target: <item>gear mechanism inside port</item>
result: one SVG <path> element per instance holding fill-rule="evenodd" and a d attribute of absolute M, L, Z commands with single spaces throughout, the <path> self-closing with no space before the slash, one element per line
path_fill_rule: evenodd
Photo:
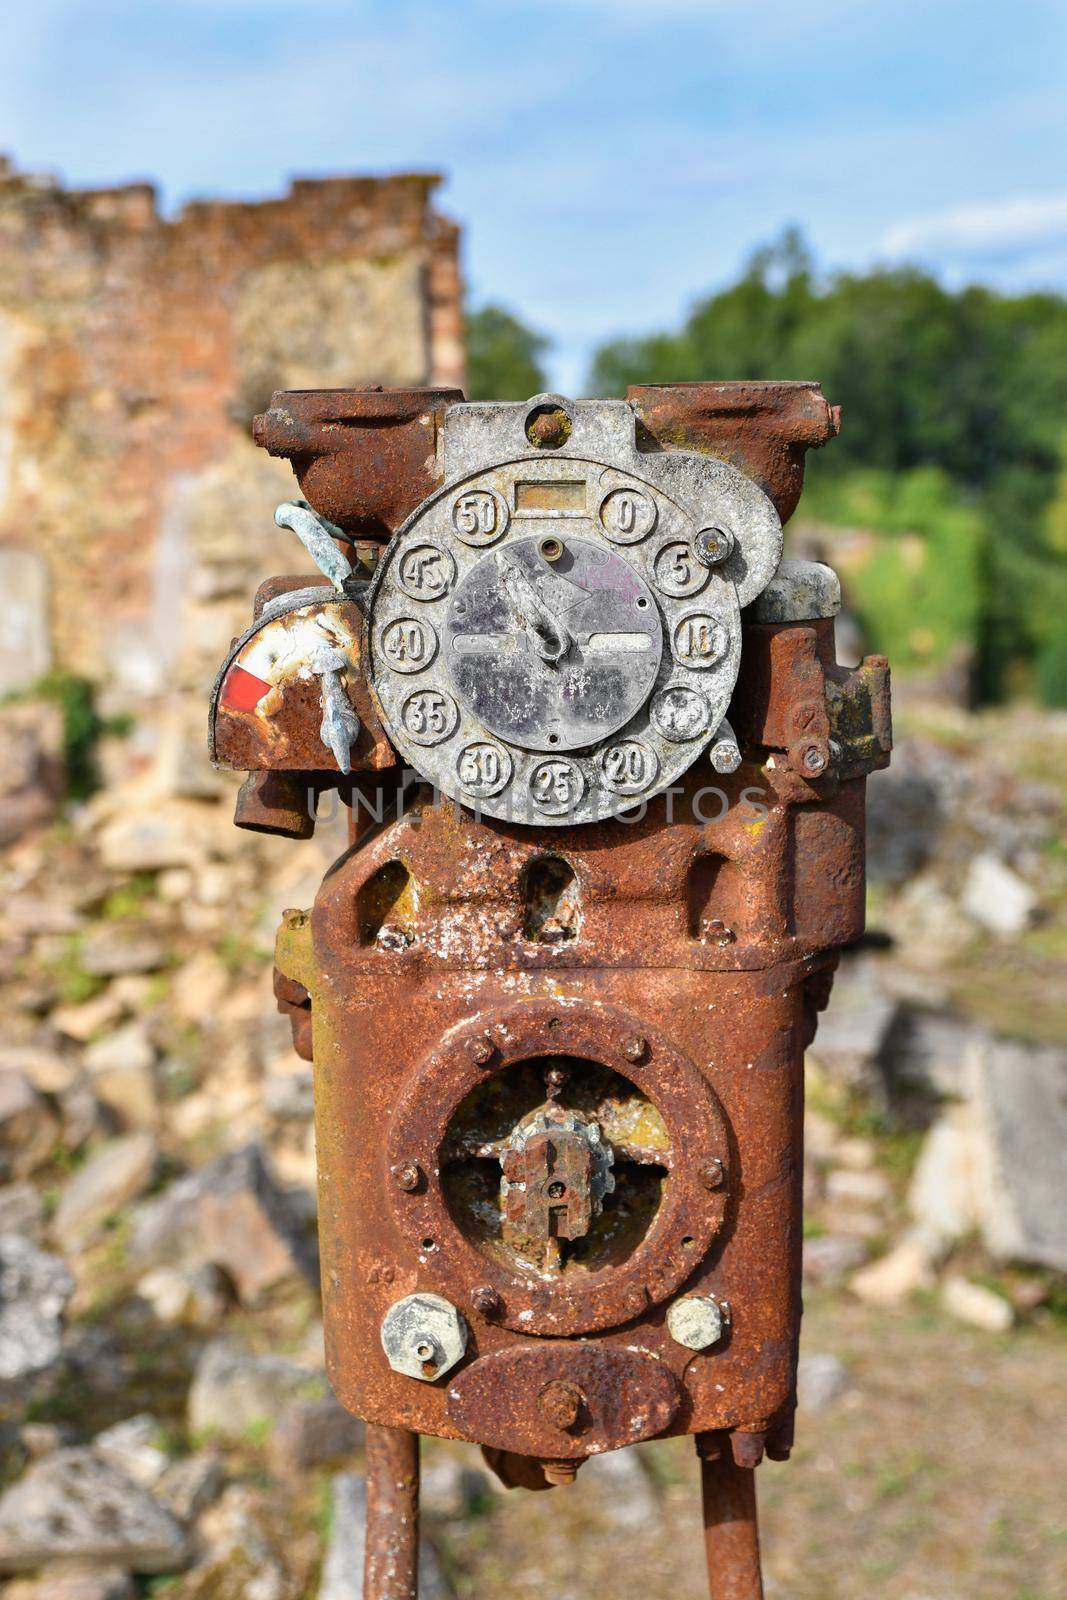
<path fill-rule="evenodd" d="M 570 1056 L 552 1055 L 521 1062 L 488 1077 L 465 1097 L 450 1120 L 441 1152 L 442 1185 L 450 1214 L 462 1233 L 488 1258 L 514 1274 L 556 1278 L 587 1274 L 622 1264 L 645 1238 L 661 1206 L 672 1159 L 668 1130 L 657 1108 L 630 1080 L 600 1064 Z"/>

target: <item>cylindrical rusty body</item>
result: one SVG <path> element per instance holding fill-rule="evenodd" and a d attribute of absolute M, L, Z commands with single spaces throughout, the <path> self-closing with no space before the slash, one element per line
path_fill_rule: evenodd
<path fill-rule="evenodd" d="M 670 1373 L 669 1418 L 656 1432 L 738 1430 L 756 1439 L 789 1431 L 798 1333 L 801 1199 L 802 1056 L 810 1012 L 840 943 L 860 932 L 863 912 L 862 778 L 817 805 L 790 780 L 746 767 L 713 785 L 694 777 L 680 795 L 652 803 L 640 822 L 561 831 L 551 846 L 575 874 L 574 939 L 545 944 L 530 925 L 529 872 L 546 857 L 544 840 L 417 795 L 410 810 L 341 861 L 325 882 L 311 916 L 292 918 L 279 940 L 280 967 L 312 991 L 324 1294 L 330 1377 L 344 1403 L 369 1420 L 541 1455 L 577 1455 L 629 1441 L 612 1420 L 558 1437 L 538 1416 L 532 1392 L 548 1374 L 562 1379 L 586 1357 L 590 1336 L 604 1352 L 631 1350 L 636 1336 L 657 1371 Z M 670 1140 L 668 1186 L 681 1192 L 630 1252 L 577 1279 L 535 1290 L 467 1229 L 442 1162 L 451 1118 L 470 1093 L 522 1062 L 560 1058 L 603 1063 L 636 1087 L 666 1118 Z M 426 1288 L 457 1305 L 470 1331 L 468 1353 L 510 1361 L 496 1417 L 491 1396 L 465 1396 L 462 1382 L 419 1384 L 390 1367 L 378 1330 L 390 1304 Z M 729 1307 L 729 1329 L 713 1356 L 699 1357 L 673 1339 L 665 1323 L 669 1301 L 681 1288 Z M 531 1377 L 526 1413 L 514 1401 L 528 1358 Z"/>
<path fill-rule="evenodd" d="M 342 1402 L 368 1423 L 367 1600 L 409 1600 L 416 1591 L 418 1434 L 476 1442 L 507 1484 L 563 1486 L 590 1455 L 670 1433 L 699 1436 L 710 1583 L 716 1600 L 760 1600 L 753 1468 L 791 1449 L 799 1335 L 804 1051 L 828 998 L 837 952 L 864 927 L 864 777 L 889 758 L 888 668 L 880 656 L 844 670 L 833 652 L 838 579 L 820 563 L 782 561 L 782 522 L 797 503 L 806 450 L 829 440 L 840 421 L 814 384 L 696 384 L 635 389 L 628 400 L 467 405 L 447 391 L 282 393 L 258 424 L 258 441 L 291 459 L 313 508 L 280 507 L 277 518 L 320 549 L 325 587 L 283 578 L 262 586 L 252 627 L 233 644 L 216 683 L 210 733 L 216 761 L 253 772 L 237 821 L 298 836 L 308 827 L 300 796 L 336 787 L 353 810 L 350 847 L 328 872 L 312 908 L 284 914 L 274 988 L 302 1056 L 313 1057 L 324 1313 L 329 1377 Z M 347 574 L 318 515 L 373 540 Z"/>

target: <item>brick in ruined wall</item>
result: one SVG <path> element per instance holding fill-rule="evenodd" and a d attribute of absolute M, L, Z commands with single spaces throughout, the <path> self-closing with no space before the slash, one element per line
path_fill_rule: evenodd
<path fill-rule="evenodd" d="M 430 211 L 433 177 L 299 181 L 285 198 L 247 205 L 216 202 L 189 205 L 174 222 L 160 218 L 150 186 L 71 194 L 52 181 L 22 178 L 0 168 L 0 539 L 44 552 L 50 568 L 55 652 L 62 665 L 95 676 L 116 667 L 134 694 L 150 692 L 151 673 L 131 669 L 169 606 L 180 678 L 182 614 L 173 585 L 211 588 L 218 576 L 175 555 L 185 506 L 201 503 L 217 467 L 237 477 L 227 503 L 243 495 L 269 522 L 270 501 L 293 491 L 288 471 L 271 462 L 269 492 L 243 429 L 274 387 L 463 381 L 463 352 L 457 229 Z M 248 585 L 264 572 L 262 544 L 252 537 L 247 550 Z M 224 545 L 226 513 L 220 511 L 215 534 Z"/>

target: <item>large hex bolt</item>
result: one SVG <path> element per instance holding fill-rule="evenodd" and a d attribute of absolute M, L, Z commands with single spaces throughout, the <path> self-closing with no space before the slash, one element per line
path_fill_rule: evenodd
<path fill-rule="evenodd" d="M 420 1381 L 433 1382 L 449 1372 L 462 1358 L 465 1352 L 468 1334 L 467 1325 L 458 1310 L 443 1297 L 429 1292 L 421 1292 L 407 1296 L 393 1304 L 385 1314 L 381 1327 L 382 1346 L 393 1370 Z"/>
<path fill-rule="evenodd" d="M 687 1296 L 676 1299 L 667 1312 L 667 1328 L 673 1340 L 684 1347 L 696 1351 L 704 1350 L 718 1342 L 725 1330 L 728 1308 L 713 1297 Z"/>

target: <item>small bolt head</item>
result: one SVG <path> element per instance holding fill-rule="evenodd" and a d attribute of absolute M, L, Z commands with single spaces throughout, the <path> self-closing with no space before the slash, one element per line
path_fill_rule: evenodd
<path fill-rule="evenodd" d="M 456 1308 L 441 1296 L 428 1292 L 420 1292 L 404 1297 L 389 1307 L 381 1323 L 381 1343 L 390 1367 L 397 1372 L 422 1382 L 432 1382 L 447 1374 L 462 1358 L 466 1349 L 468 1332 L 466 1323 Z"/>
<path fill-rule="evenodd" d="M 482 1285 L 475 1289 L 472 1295 L 472 1303 L 475 1309 L 486 1318 L 492 1318 L 497 1316 L 503 1311 L 503 1303 L 502 1298 L 498 1291 L 491 1285 Z"/>
<path fill-rule="evenodd" d="M 397 1186 L 404 1192 L 411 1193 L 418 1189 L 422 1176 L 421 1169 L 416 1162 L 402 1162 L 392 1167 L 392 1175 Z"/>
<path fill-rule="evenodd" d="M 711 749 L 710 758 L 713 769 L 720 774 L 726 775 L 737 771 L 742 762 L 742 754 L 739 747 L 735 741 L 723 739 L 717 742 Z"/>
<path fill-rule="evenodd" d="M 630 1036 L 624 1040 L 622 1047 L 622 1053 L 628 1061 L 635 1063 L 642 1061 L 647 1054 L 648 1046 L 647 1040 L 640 1036 Z"/>
<path fill-rule="evenodd" d="M 696 1351 L 704 1350 L 715 1344 L 722 1336 L 725 1324 L 724 1308 L 712 1296 L 684 1296 L 674 1302 L 667 1312 L 667 1327 L 672 1339 L 681 1346 Z"/>
<path fill-rule="evenodd" d="M 545 1421 L 562 1431 L 569 1431 L 578 1420 L 585 1399 L 581 1391 L 575 1384 L 560 1380 L 551 1380 L 540 1391 L 537 1402 L 538 1410 Z"/>
<path fill-rule="evenodd" d="M 818 746 L 810 746 L 805 751 L 803 757 L 803 766 L 808 772 L 819 773 L 824 769 L 827 763 L 825 753 Z"/>
<path fill-rule="evenodd" d="M 487 1037 L 476 1037 L 467 1044 L 467 1052 L 470 1059 L 477 1065 L 484 1066 L 491 1060 L 494 1053 L 494 1047 Z"/>
<path fill-rule="evenodd" d="M 734 538 L 728 530 L 715 526 L 702 529 L 694 538 L 694 551 L 699 561 L 707 567 L 713 567 L 720 564 L 728 558 L 734 547 Z"/>
<path fill-rule="evenodd" d="M 703 1163 L 697 1170 L 697 1175 L 702 1185 L 711 1192 L 718 1189 L 723 1185 L 725 1174 L 722 1160 L 718 1158 L 711 1158 Z"/>

